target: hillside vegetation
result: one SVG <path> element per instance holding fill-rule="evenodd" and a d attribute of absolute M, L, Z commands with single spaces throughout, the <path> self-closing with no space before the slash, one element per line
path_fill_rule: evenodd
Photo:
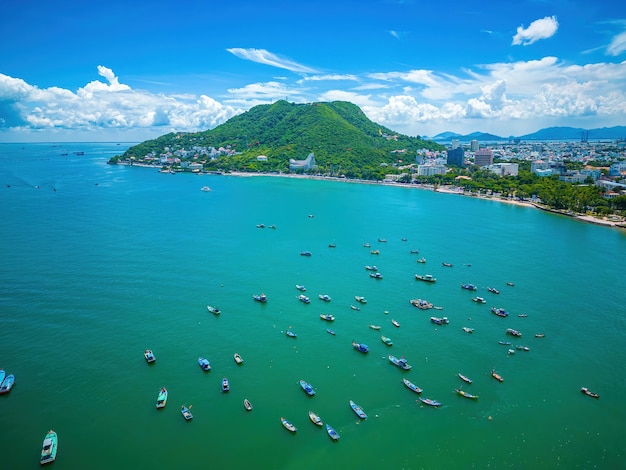
<path fill-rule="evenodd" d="M 115 157 L 112 162 L 131 158 L 135 161 L 140 161 L 149 155 L 157 156 L 166 153 L 166 147 L 171 154 L 177 150 L 192 151 L 194 161 L 201 161 L 205 170 L 240 171 L 289 171 L 289 159 L 304 159 L 310 153 L 314 153 L 320 172 L 370 179 L 380 179 L 391 170 L 387 167 L 400 163 L 414 163 L 417 149 L 445 150 L 442 145 L 416 137 L 409 137 L 395 132 L 368 119 L 357 105 L 339 101 L 325 103 L 295 104 L 283 100 L 272 104 L 256 106 L 213 129 L 196 133 L 170 133 L 131 147 L 121 156 Z M 199 156 L 196 150 L 210 147 L 231 149 L 233 154 L 212 159 Z M 259 155 L 268 156 L 267 162 L 256 161 Z"/>

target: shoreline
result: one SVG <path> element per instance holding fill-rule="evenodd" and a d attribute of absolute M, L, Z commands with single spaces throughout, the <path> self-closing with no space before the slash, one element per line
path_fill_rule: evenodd
<path fill-rule="evenodd" d="M 363 184 L 378 185 L 428 190 L 436 192 L 493 201 L 507 204 L 536 209 L 572 218 L 584 222 L 602 226 L 615 228 L 626 230 L 626 221 L 612 221 L 605 218 L 600 218 L 589 215 L 569 213 L 528 201 L 513 200 L 496 196 L 492 196 L 472 194 L 467 194 L 453 186 L 440 186 L 435 188 L 433 185 L 419 185 L 386 181 L 376 181 L 352 179 L 326 176 L 274 173 L 253 173 L 232 171 L 227 173 L 194 173 L 198 175 L 213 174 L 223 176 L 246 177 L 275 177 L 299 179 L 309 179 L 316 180 L 333 181 L 357 184 Z M 159 170 L 158 166 L 143 164 L 130 164 L 118 162 L 117 164 L 129 166 L 137 166 L 145 168 L 153 168 Z"/>

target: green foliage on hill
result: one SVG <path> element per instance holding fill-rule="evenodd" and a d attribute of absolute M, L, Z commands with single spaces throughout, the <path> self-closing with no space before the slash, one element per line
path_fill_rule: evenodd
<path fill-rule="evenodd" d="M 228 148 L 234 150 L 236 154 L 203 161 L 205 169 L 212 170 L 265 171 L 288 171 L 289 158 L 304 159 L 310 152 L 314 153 L 320 172 L 340 172 L 348 177 L 362 177 L 370 179 L 379 179 L 389 171 L 388 166 L 395 164 L 400 160 L 411 163 L 415 161 L 415 154 L 418 149 L 444 150 L 444 146 L 433 142 L 398 134 L 369 120 L 357 105 L 346 102 L 295 104 L 282 100 L 273 104 L 256 106 L 213 129 L 197 133 L 171 133 L 129 148 L 124 155 L 112 159 L 112 163 L 131 157 L 139 161 L 152 152 L 158 156 L 167 148 L 171 151 L 201 147 Z M 256 157 L 260 155 L 268 156 L 268 162 L 258 162 Z"/>

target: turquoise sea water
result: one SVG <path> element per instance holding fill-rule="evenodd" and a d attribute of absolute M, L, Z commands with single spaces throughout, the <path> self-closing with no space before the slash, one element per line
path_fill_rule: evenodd
<path fill-rule="evenodd" d="M 59 434 L 59 454 L 54 468 L 91 469 L 222 468 L 305 469 L 329 468 L 450 469 L 481 468 L 624 468 L 626 328 L 626 233 L 523 207 L 409 188 L 285 178 L 162 174 L 153 169 L 106 165 L 108 158 L 127 147 L 113 144 L 0 144 L 0 367 L 17 376 L 14 390 L 0 397 L 0 467 L 10 469 L 36 468 L 43 438 L 51 427 Z M 440 400 L 444 405 L 438 409 L 417 405 L 417 396 L 401 383 L 404 376 L 423 389 L 422 397 Z M 308 410 L 313 410 L 340 433 L 338 444 L 308 420 Z M 389 364 L 387 354 L 405 357 L 413 367 L 407 373 Z M 425 298 L 444 310 L 418 310 L 409 304 L 411 298 Z M 506 340 L 531 348 L 511 355 L 497 341 Z M 154 409 L 159 388 L 169 388 L 168 406 Z M 295 284 L 306 285 L 311 304 L 299 303 Z M 318 392 L 311 398 L 299 389 L 299 378 L 309 381 Z M 360 422 L 347 403 L 352 399 L 369 414 Z M 280 426 L 281 415 L 299 427 L 294 436 Z M 182 404 L 192 405 L 193 420 L 186 423 L 179 412 Z M 363 266 L 376 265 L 385 279 L 372 280 Z M 210 359 L 213 371 L 204 373 L 197 364 L 198 355 Z M 480 396 L 475 402 L 456 395 L 453 391 L 458 387 Z M 351 347 L 352 340 L 369 344 L 370 352 L 362 355 Z M 415 280 L 414 274 L 433 274 L 438 282 L 430 284 Z M 351 310 L 355 294 L 368 298 L 360 311 Z M 147 365 L 142 354 L 147 347 L 155 352 L 157 363 Z M 579 393 L 581 385 L 601 394 L 599 401 Z M 450 324 L 436 327 L 428 318 L 447 315 Z M 505 319 L 489 313 L 494 305 L 512 313 Z M 270 298 L 265 305 L 254 302 L 251 295 L 263 292 Z M 223 376 L 230 378 L 231 392 L 221 393 L 220 384 Z M 207 303 L 221 307 L 220 317 L 207 313 Z M 520 340 L 505 335 L 506 327 L 520 330 Z M 478 285 L 477 293 L 460 289 L 461 282 Z M 320 320 L 321 312 L 336 316 L 333 325 Z M 489 374 L 494 367 L 505 379 L 499 384 Z M 470 386 L 458 380 L 459 371 L 474 380 Z M 393 339 L 391 348 L 380 342 L 381 333 Z M 476 294 L 487 299 L 485 306 L 470 301 Z M 246 413 L 242 400 L 250 399 L 255 409 Z M 237 367 L 232 357 L 238 351 L 245 363 Z M 332 296 L 330 304 L 318 300 L 318 293 Z M 298 336 L 294 339 L 283 334 L 289 326 Z M 499 296 L 487 292 L 487 285 L 499 288 Z M 381 325 L 380 332 L 367 328 L 370 323 Z"/>

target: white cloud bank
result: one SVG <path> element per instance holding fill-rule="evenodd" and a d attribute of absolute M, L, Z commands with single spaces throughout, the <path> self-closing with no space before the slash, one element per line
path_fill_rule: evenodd
<path fill-rule="evenodd" d="M 318 73 L 315 69 L 297 63 L 289 59 L 270 52 L 264 49 L 244 48 L 230 48 L 226 50 L 239 58 L 246 60 L 284 69 L 294 72 L 309 73 Z"/>
<path fill-rule="evenodd" d="M 558 31 L 558 23 L 555 16 L 547 17 L 533 21 L 526 29 L 521 26 L 517 27 L 517 33 L 513 36 L 512 45 L 529 45 L 539 40 L 552 37 Z"/>

